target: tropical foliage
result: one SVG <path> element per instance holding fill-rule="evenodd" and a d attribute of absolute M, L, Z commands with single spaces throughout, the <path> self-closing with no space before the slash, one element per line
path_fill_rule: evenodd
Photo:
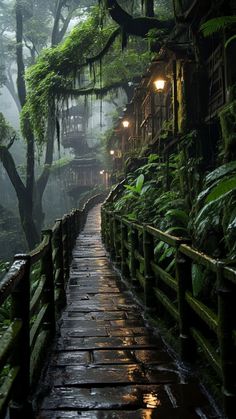
<path fill-rule="evenodd" d="M 236 243 L 236 191 L 236 162 L 232 161 L 219 167 L 207 175 L 204 183 L 203 190 L 199 195 L 197 199 L 196 208 L 192 215 L 192 232 L 194 244 L 199 248 L 214 257 L 227 258 L 232 261 L 235 261 Z"/>
<path fill-rule="evenodd" d="M 112 205 L 112 209 L 127 217 L 128 219 L 142 223 L 148 223 L 170 234 L 178 236 L 184 236 L 188 235 L 187 228 L 188 220 L 188 216 L 186 208 L 186 203 L 175 186 L 176 182 L 176 176 L 178 176 L 177 168 L 177 164 L 173 157 L 169 165 L 170 169 L 169 175 L 171 179 L 171 183 L 173 187 L 171 190 L 165 190 L 166 164 L 159 161 L 159 156 L 155 154 L 151 154 L 147 159 L 146 163 L 133 172 L 128 174 L 122 194 Z"/>
<path fill-rule="evenodd" d="M 23 110 L 22 125 L 24 132 L 24 124 L 25 116 L 29 115 L 35 134 L 39 142 L 44 142 L 48 113 L 54 102 L 59 103 L 66 102 L 68 97 L 85 96 L 94 94 L 100 97 L 106 95 L 109 91 L 128 86 L 129 82 L 142 71 L 148 60 L 148 52 L 143 48 L 137 50 L 137 43 L 134 39 L 128 51 L 121 55 L 120 50 L 120 42 L 115 42 L 121 30 L 115 25 L 108 22 L 108 24 L 101 26 L 101 14 L 99 8 L 94 7 L 92 12 L 86 20 L 75 27 L 67 38 L 64 43 L 60 44 L 56 47 L 44 50 L 37 60 L 36 64 L 30 67 L 27 72 L 26 77 L 28 91 L 27 102 Z M 110 45 L 115 44 L 101 66 L 101 60 L 106 51 L 107 45 L 112 46 Z M 87 71 L 90 65 L 90 73 Z M 89 81 L 84 82 L 85 78 Z"/>
<path fill-rule="evenodd" d="M 201 29 L 203 33 L 203 35 L 207 37 L 212 35 L 216 33 L 217 32 L 222 31 L 226 29 L 230 29 L 230 28 L 235 26 L 236 24 L 236 16 L 221 16 L 214 18 L 210 19 L 202 24 Z M 234 34 L 228 38 L 225 44 L 226 48 L 232 41 L 236 39 L 236 35 Z"/>

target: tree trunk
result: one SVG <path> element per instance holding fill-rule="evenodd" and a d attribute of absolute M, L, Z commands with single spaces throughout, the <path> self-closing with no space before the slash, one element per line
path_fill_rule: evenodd
<path fill-rule="evenodd" d="M 25 70 L 23 58 L 23 24 L 22 7 L 19 0 L 17 1 L 16 2 L 16 46 L 17 68 L 17 84 L 18 94 L 22 108 L 25 103 L 26 99 L 26 91 L 24 78 Z"/>
<path fill-rule="evenodd" d="M 19 99 L 19 98 L 15 89 L 15 86 L 12 77 L 11 73 L 11 69 L 8 69 L 6 77 L 5 86 L 8 90 L 12 97 L 15 103 L 19 113 L 21 112 L 21 105 Z"/>
<path fill-rule="evenodd" d="M 17 194 L 19 206 L 19 210 L 22 226 L 30 249 L 32 249 L 39 240 L 39 236 L 36 229 L 33 219 L 33 201 L 34 179 L 34 138 L 29 119 L 25 120 L 27 136 L 26 140 L 27 142 L 27 153 L 26 186 L 22 182 L 17 172 L 12 156 L 5 151 L 5 163 L 8 167 L 8 175 L 12 182 Z M 22 107 L 23 107 L 26 101 L 26 89 L 24 76 L 25 72 L 23 57 L 23 22 L 22 7 L 20 1 L 16 0 L 16 39 L 17 43 L 16 46 L 17 68 L 17 86 L 19 99 Z"/>
<path fill-rule="evenodd" d="M 145 0 L 145 16 L 150 17 L 154 17 L 154 0 Z"/>
<path fill-rule="evenodd" d="M 17 196 L 20 216 L 22 227 L 24 231 L 30 251 L 39 241 L 40 236 L 37 233 L 35 225 L 33 220 L 31 204 L 29 204 L 31 200 L 31 196 L 27 192 L 26 188 L 21 179 L 18 173 L 13 159 L 9 151 L 6 147 L 0 147 L 0 158 L 11 182 L 15 190 Z"/>
<path fill-rule="evenodd" d="M 36 247 L 36 246 L 40 241 L 40 236 L 37 231 L 35 223 L 32 217 L 32 209 L 31 205 L 32 204 L 28 205 L 28 198 L 27 194 L 23 194 L 23 196 L 19 198 L 18 196 L 19 208 L 19 210 L 22 227 L 28 244 L 29 250 L 31 250 Z M 29 199 L 30 201 L 30 197 L 29 195 Z"/>
<path fill-rule="evenodd" d="M 52 164 L 53 158 L 54 137 L 55 135 L 55 107 L 53 102 L 50 107 L 50 113 L 48 117 L 47 134 L 46 132 L 47 144 L 45 158 L 45 162 L 43 171 L 38 179 L 36 183 L 35 194 L 34 217 L 37 223 L 37 227 L 41 229 L 42 225 L 43 227 L 44 215 L 42 205 L 42 200 L 43 196 L 50 174 L 50 169 Z"/>

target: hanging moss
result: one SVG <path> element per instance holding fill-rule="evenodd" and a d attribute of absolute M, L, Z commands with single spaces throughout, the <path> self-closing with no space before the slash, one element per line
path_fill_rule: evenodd
<path fill-rule="evenodd" d="M 99 13 L 96 7 L 93 12 L 87 20 L 78 26 L 74 28 L 64 43 L 54 48 L 50 48 L 43 51 L 39 57 L 35 65 L 31 66 L 26 73 L 27 90 L 28 92 L 27 101 L 22 113 L 21 122 L 23 133 L 26 134 L 27 128 L 25 124 L 26 116 L 29 116 L 36 138 L 40 144 L 43 142 L 47 119 L 52 102 L 59 101 L 66 96 L 68 90 L 68 97 L 74 88 L 74 83 L 78 70 L 87 64 L 87 57 L 95 55 L 99 49 L 100 51 L 114 30 L 114 26 L 110 26 L 99 32 L 99 37 L 98 35 Z"/>

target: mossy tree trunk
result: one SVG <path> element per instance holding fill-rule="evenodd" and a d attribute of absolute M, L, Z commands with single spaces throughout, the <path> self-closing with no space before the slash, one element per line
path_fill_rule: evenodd
<path fill-rule="evenodd" d="M 13 159 L 9 150 L 5 147 L 0 147 L 0 158 L 12 184 L 15 190 L 18 199 L 18 203 L 21 222 L 29 248 L 32 249 L 36 245 L 39 240 L 39 236 L 36 229 L 32 214 L 32 203 L 31 205 L 32 197 L 31 192 L 27 190 L 18 173 Z"/>
<path fill-rule="evenodd" d="M 53 149 L 55 129 L 55 106 L 50 105 L 51 112 L 48 118 L 48 126 L 46 136 L 46 147 L 45 162 L 43 170 L 37 181 L 35 181 L 34 171 L 35 161 L 35 141 L 29 117 L 24 119 L 27 149 L 26 162 L 26 180 L 23 182 L 18 172 L 13 158 L 8 148 L 4 147 L 0 147 L 0 159 L 5 168 L 17 195 L 19 211 L 21 222 L 29 248 L 33 249 L 40 239 L 40 232 L 43 224 L 44 218 L 42 203 L 43 194 L 45 190 L 50 174 L 50 169 L 53 158 Z M 16 0 L 15 14 L 16 18 L 16 49 L 17 71 L 17 85 L 19 109 L 23 107 L 26 101 L 25 70 L 23 55 L 23 44 L 24 22 L 21 0 Z M 75 9 L 75 3 L 68 11 L 67 17 L 64 21 L 62 26 L 60 25 L 61 13 L 62 9 L 65 5 L 63 0 L 58 0 L 56 4 L 54 16 L 54 25 L 52 33 L 52 45 L 58 44 L 62 40 Z"/>

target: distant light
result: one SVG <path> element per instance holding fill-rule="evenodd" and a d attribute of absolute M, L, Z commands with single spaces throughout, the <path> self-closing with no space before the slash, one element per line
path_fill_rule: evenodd
<path fill-rule="evenodd" d="M 101 170 L 100 173 L 100 175 L 103 175 L 105 171 L 106 170 Z"/>
<path fill-rule="evenodd" d="M 158 79 L 154 81 L 154 84 L 157 92 L 162 92 L 164 90 L 165 86 L 166 80 L 162 79 Z"/>
<path fill-rule="evenodd" d="M 114 150 L 110 150 L 110 155 L 114 155 L 115 153 L 115 151 Z"/>
<path fill-rule="evenodd" d="M 122 123 L 124 128 L 128 128 L 130 124 L 131 123 L 127 120 L 123 120 Z"/>

